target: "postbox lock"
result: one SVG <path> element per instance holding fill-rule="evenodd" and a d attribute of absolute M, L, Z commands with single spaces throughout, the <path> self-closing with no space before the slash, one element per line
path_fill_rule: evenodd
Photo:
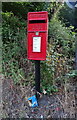
<path fill-rule="evenodd" d="M 39 32 L 35 32 L 35 35 L 39 35 Z"/>

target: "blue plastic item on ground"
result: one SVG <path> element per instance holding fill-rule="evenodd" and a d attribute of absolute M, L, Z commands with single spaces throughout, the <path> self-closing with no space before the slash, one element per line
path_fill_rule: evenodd
<path fill-rule="evenodd" d="M 35 95 L 27 99 L 30 101 L 31 101 L 31 107 L 37 107 L 38 105 L 36 96 Z"/>

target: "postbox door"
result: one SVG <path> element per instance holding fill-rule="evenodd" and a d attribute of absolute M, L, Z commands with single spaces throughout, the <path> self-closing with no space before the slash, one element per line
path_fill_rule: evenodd
<path fill-rule="evenodd" d="M 47 33 L 46 32 L 42 33 L 43 32 L 39 32 L 39 35 L 36 35 L 35 32 L 31 32 L 29 33 L 28 34 L 28 59 L 39 60 L 45 60 L 46 58 L 46 48 L 47 44 L 46 46 L 47 40 L 46 42 L 47 37 L 46 39 Z"/>

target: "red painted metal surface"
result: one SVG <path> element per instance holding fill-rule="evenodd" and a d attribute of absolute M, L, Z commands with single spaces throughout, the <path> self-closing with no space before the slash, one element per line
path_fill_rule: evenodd
<path fill-rule="evenodd" d="M 28 15 L 28 23 L 27 28 L 28 26 L 27 31 L 27 53 L 28 59 L 33 60 L 46 60 L 46 53 L 47 45 L 48 31 L 48 12 L 44 11 L 45 12 L 29 12 Z"/>

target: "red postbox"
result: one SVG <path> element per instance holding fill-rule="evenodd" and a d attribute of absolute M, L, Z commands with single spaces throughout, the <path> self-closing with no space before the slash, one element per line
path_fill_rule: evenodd
<path fill-rule="evenodd" d="M 28 47 L 26 48 L 28 48 L 27 52 L 28 56 L 28 59 L 33 60 L 46 60 L 46 51 L 47 45 L 48 31 L 48 12 L 46 11 L 42 11 L 44 12 L 29 12 L 28 15 L 28 29 L 27 33 L 28 31 L 27 36 L 28 43 L 27 41 L 28 45 L 27 43 Z"/>

